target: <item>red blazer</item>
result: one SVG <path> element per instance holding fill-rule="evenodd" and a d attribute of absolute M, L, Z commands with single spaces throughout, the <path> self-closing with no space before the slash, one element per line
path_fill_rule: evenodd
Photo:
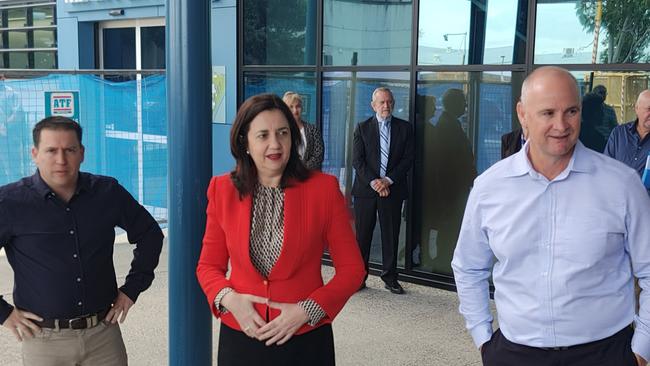
<path fill-rule="evenodd" d="M 238 192 L 231 180 L 229 174 L 212 178 L 208 190 L 207 221 L 203 245 L 197 268 L 197 277 L 214 314 L 225 324 L 234 329 L 241 329 L 232 313 L 221 314 L 213 302 L 217 294 L 225 287 L 230 287 L 239 293 L 258 295 L 278 302 L 293 303 L 310 298 L 319 304 L 327 315 L 315 327 L 331 322 L 359 287 L 365 275 L 365 269 L 351 225 L 351 219 L 335 177 L 314 171 L 307 181 L 294 183 L 285 189 L 284 216 L 284 240 L 280 257 L 266 280 L 252 265 L 249 254 L 249 244 L 252 198 L 249 194 L 240 201 Z M 324 286 L 321 274 L 321 257 L 327 246 L 335 267 L 335 276 Z M 267 305 L 255 304 L 256 311 L 269 322 L 279 315 L 279 310 L 271 308 L 266 319 Z M 304 333 L 315 328 L 305 324 L 295 334 Z M 231 271 L 227 276 L 229 261 Z"/>

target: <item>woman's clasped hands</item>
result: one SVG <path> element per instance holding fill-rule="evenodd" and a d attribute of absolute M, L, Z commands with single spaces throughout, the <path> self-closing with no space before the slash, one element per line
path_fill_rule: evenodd
<path fill-rule="evenodd" d="M 248 336 L 265 342 L 268 347 L 274 344 L 281 345 L 289 341 L 298 329 L 310 319 L 302 307 L 297 304 L 291 303 L 282 303 L 271 301 L 262 297 L 249 294 L 240 294 L 232 290 L 221 299 L 221 305 L 231 312 L 240 326 L 241 330 Z M 265 304 L 272 308 L 280 310 L 280 315 L 272 321 L 267 323 L 258 313 L 254 307 L 254 303 Z"/>

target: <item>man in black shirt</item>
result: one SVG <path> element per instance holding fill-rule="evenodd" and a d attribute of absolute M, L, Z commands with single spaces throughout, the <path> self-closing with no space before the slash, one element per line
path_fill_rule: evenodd
<path fill-rule="evenodd" d="M 14 272 L 14 308 L 0 296 L 0 323 L 11 331 L 19 341 L 23 341 L 23 361 L 25 365 L 73 364 L 78 365 L 127 365 L 126 352 L 117 321 L 123 322 L 139 294 L 152 284 L 162 245 L 163 234 L 153 217 L 113 178 L 79 172 L 84 156 L 81 127 L 75 121 L 62 117 L 47 117 L 35 125 L 33 132 L 32 158 L 38 169 L 34 175 L 0 188 L 0 247 L 4 247 L 9 262 Z M 126 231 L 130 243 L 135 243 L 134 258 L 124 284 L 118 290 L 113 262 L 113 249 L 116 225 Z"/>

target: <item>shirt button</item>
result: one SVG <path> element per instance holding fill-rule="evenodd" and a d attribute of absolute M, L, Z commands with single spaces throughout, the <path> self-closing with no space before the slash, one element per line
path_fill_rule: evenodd
<path fill-rule="evenodd" d="M 75 258 L 75 259 L 79 256 L 76 254 L 77 253 L 73 254 L 73 258 Z"/>
<path fill-rule="evenodd" d="M 82 306 L 83 305 L 82 301 L 80 301 L 76 304 L 79 306 Z"/>
<path fill-rule="evenodd" d="M 77 277 L 76 280 L 77 282 L 81 282 L 81 278 L 79 277 Z"/>
<path fill-rule="evenodd" d="M 75 231 L 74 233 L 74 230 L 70 230 L 69 233 L 70 235 L 74 235 Z"/>
<path fill-rule="evenodd" d="M 548 273 L 546 272 L 542 272 L 541 275 L 543 276 L 547 276 Z"/>
<path fill-rule="evenodd" d="M 70 210 L 69 206 L 68 208 L 67 206 L 65 209 L 66 212 L 69 212 Z"/>
<path fill-rule="evenodd" d="M 264 280 L 263 283 L 264 285 L 268 285 L 268 281 L 266 280 Z"/>

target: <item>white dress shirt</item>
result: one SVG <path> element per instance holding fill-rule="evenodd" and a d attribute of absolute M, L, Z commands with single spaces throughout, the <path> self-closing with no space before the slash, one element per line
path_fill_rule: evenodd
<path fill-rule="evenodd" d="M 460 234 L 452 263 L 460 302 L 460 310 L 477 347 L 489 340 L 492 334 L 492 318 L 489 308 L 488 279 L 492 273 L 495 289 L 494 297 L 501 331 L 508 340 L 523 345 L 537 347 L 559 347 L 587 343 L 611 336 L 634 321 L 636 326 L 631 349 L 646 359 L 650 359 L 650 247 L 650 200 L 635 171 L 619 162 L 588 149 L 578 142 L 567 168 L 551 181 L 534 170 L 527 156 L 528 142 L 518 153 L 497 163 L 476 179 L 468 200 Z M 638 278 L 642 289 L 639 315 L 635 317 L 635 306 L 633 274 Z"/>

